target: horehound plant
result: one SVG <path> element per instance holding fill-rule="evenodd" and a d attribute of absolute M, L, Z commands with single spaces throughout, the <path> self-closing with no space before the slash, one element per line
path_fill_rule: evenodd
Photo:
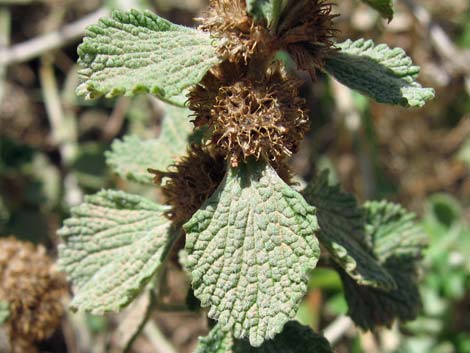
<path fill-rule="evenodd" d="M 60 232 L 64 241 L 59 250 L 59 264 L 73 284 L 75 294 L 70 308 L 98 314 L 122 310 L 141 293 L 158 293 L 166 264 L 177 257 L 191 280 L 192 293 L 208 311 L 212 329 L 206 338 L 199 339 L 198 353 L 247 352 L 332 352 L 326 339 L 295 321 L 296 312 L 307 289 L 307 281 L 320 256 L 320 247 L 342 279 L 350 316 L 359 327 L 368 330 L 390 325 L 395 319 L 408 320 L 415 317 L 421 305 L 417 285 L 417 265 L 425 240 L 411 215 L 398 205 L 384 201 L 371 201 L 359 206 L 353 196 L 330 184 L 326 173 L 321 173 L 300 192 L 292 187 L 292 174 L 286 162 L 297 150 L 310 125 L 306 102 L 299 94 L 300 81 L 295 72 L 306 71 L 314 81 L 319 72 L 329 74 L 342 83 L 379 102 L 418 108 L 434 96 L 433 90 L 421 87 L 415 80 L 419 70 L 401 49 L 362 39 L 336 43 L 332 4 L 322 0 L 212 0 L 197 30 L 176 25 L 149 12 L 118 11 L 88 29 L 84 40 L 78 49 L 81 83 L 77 93 L 92 98 L 149 93 L 169 103 L 159 139 L 142 141 L 132 135 L 115 142 L 107 156 L 110 167 L 123 178 L 142 183 L 156 182 L 161 188 L 165 204 L 158 204 L 143 197 L 113 190 L 105 190 L 86 198 L 85 203 L 73 209 Z M 390 0 L 367 0 L 389 20 L 393 14 Z M 276 60 L 280 51 L 289 54 L 298 71 L 287 70 L 283 62 Z"/>

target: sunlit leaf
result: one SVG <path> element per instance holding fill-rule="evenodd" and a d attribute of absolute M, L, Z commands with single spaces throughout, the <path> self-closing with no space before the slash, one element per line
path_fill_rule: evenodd
<path fill-rule="evenodd" d="M 260 346 L 266 339 L 271 339 L 282 330 L 285 323 L 294 317 L 307 288 L 308 271 L 314 268 L 319 256 L 319 246 L 314 234 L 318 227 L 314 208 L 306 203 L 302 196 L 283 182 L 271 166 L 262 161 L 230 169 L 224 180 L 214 194 L 184 227 L 187 235 L 185 248 L 188 254 L 186 265 L 191 274 L 194 291 L 204 307 L 210 306 L 209 316 L 218 320 L 223 330 L 232 331 L 235 338 L 248 338 L 252 346 Z"/>

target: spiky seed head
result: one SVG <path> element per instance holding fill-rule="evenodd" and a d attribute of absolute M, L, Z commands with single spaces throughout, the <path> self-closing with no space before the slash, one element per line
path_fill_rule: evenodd
<path fill-rule="evenodd" d="M 245 65 L 232 63 L 225 61 L 220 64 L 210 69 L 208 73 L 204 77 L 189 93 L 188 98 L 188 108 L 193 111 L 195 119 L 193 121 L 196 128 L 202 127 L 209 123 L 210 118 L 213 114 L 213 107 L 212 105 L 219 94 L 219 90 L 225 84 L 231 84 L 240 78 L 245 76 L 248 69 Z"/>
<path fill-rule="evenodd" d="M 189 103 L 190 108 L 195 111 L 195 125 L 200 126 L 207 123 L 212 132 L 211 141 L 230 161 L 233 167 L 251 157 L 268 160 L 274 163 L 280 162 L 297 151 L 299 144 L 309 127 L 309 121 L 306 111 L 305 100 L 298 96 L 302 81 L 287 75 L 280 65 L 276 64 L 271 66 L 265 74 L 253 76 L 247 75 L 241 77 L 236 73 L 236 69 L 218 71 L 207 74 L 200 84 L 194 88 L 190 94 Z"/>
<path fill-rule="evenodd" d="M 316 69 L 323 67 L 325 59 L 330 55 L 333 50 L 334 38 L 336 31 L 333 24 L 333 20 L 337 15 L 331 14 L 332 4 L 327 0 L 298 0 L 288 7 L 288 11 L 281 17 L 276 35 L 279 47 L 289 53 L 297 64 L 298 69 L 308 71 L 311 77 L 315 78 Z"/>
<path fill-rule="evenodd" d="M 47 255 L 43 246 L 36 247 L 30 243 L 19 241 L 12 237 L 0 239 L 0 300 L 5 300 L 9 306 L 9 317 L 6 323 L 7 333 L 10 339 L 13 352 L 18 353 L 34 352 L 34 343 L 48 338 L 56 329 L 60 323 L 64 308 L 61 301 L 67 290 L 67 285 L 64 277 L 54 270 L 52 261 Z"/>
<path fill-rule="evenodd" d="M 189 220 L 191 217 L 213 193 L 223 178 L 226 168 L 226 164 L 222 156 L 209 147 L 202 147 L 199 145 L 192 145 L 188 150 L 188 154 L 178 162 L 170 167 L 166 172 L 149 169 L 155 176 L 154 180 L 156 184 L 161 185 L 161 190 L 167 204 L 171 206 L 171 211 L 167 213 L 168 218 L 177 224 L 182 224 Z"/>
<path fill-rule="evenodd" d="M 249 58 L 267 50 L 271 47 L 272 39 L 265 25 L 259 24 L 255 24 L 253 18 L 247 13 L 245 0 L 210 0 L 208 9 L 204 17 L 198 19 L 201 23 L 199 30 L 208 31 L 213 37 L 218 39 L 220 43 L 218 49 L 220 57 L 231 62 L 248 62 Z"/>

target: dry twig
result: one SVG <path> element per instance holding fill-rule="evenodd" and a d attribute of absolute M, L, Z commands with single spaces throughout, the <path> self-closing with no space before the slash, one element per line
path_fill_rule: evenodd
<path fill-rule="evenodd" d="M 109 9 L 101 8 L 94 12 L 70 24 L 64 26 L 56 31 L 42 35 L 38 37 L 16 45 L 4 49 L 0 48 L 0 67 L 30 60 L 47 52 L 61 47 L 78 38 L 83 35 L 86 27 L 97 22 L 100 18 L 109 14 Z"/>

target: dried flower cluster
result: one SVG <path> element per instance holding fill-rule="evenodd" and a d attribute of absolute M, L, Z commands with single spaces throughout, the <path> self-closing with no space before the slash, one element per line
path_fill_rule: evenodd
<path fill-rule="evenodd" d="M 282 18 L 277 29 L 277 36 L 280 49 L 287 51 L 292 57 L 296 63 L 299 70 L 304 70 L 309 72 L 311 77 L 315 79 L 315 73 L 316 69 L 321 69 L 324 65 L 325 58 L 331 53 L 334 42 L 333 42 L 336 31 L 333 26 L 333 19 L 337 16 L 331 14 L 332 4 L 324 0 L 295 0 L 289 8 L 289 12 Z"/>
<path fill-rule="evenodd" d="M 299 97 L 299 91 L 302 81 L 289 77 L 279 65 L 272 65 L 261 77 L 239 76 L 236 70 L 231 71 L 227 70 L 222 71 L 223 79 L 218 78 L 214 73 L 208 73 L 203 80 L 191 93 L 190 106 L 195 112 L 195 126 L 208 125 L 212 132 L 211 142 L 218 147 L 234 166 L 250 157 L 261 158 L 275 162 L 280 161 L 296 152 L 299 144 L 309 127 L 309 120 L 306 113 L 305 100 Z"/>
<path fill-rule="evenodd" d="M 199 29 L 210 32 L 219 42 L 219 53 L 224 62 L 211 70 L 189 95 L 189 107 L 194 111 L 196 127 L 207 125 L 212 135 L 209 140 L 220 149 L 233 166 L 252 157 L 278 163 L 295 153 L 309 126 L 306 112 L 305 101 L 299 97 L 299 88 L 302 82 L 291 75 L 287 74 L 280 63 L 274 61 L 274 55 L 279 50 L 284 50 L 291 54 L 299 69 L 306 70 L 314 77 L 316 68 L 322 67 L 325 58 L 331 50 L 334 31 L 332 25 L 331 4 L 321 0 L 303 0 L 294 2 L 285 6 L 289 10 L 282 14 L 276 27 L 269 29 L 264 21 L 257 22 L 247 12 L 245 0 L 212 0 L 205 18 L 199 19 L 203 22 Z"/>
<path fill-rule="evenodd" d="M 9 312 L 9 317 L 6 323 L 6 327 L 14 353 L 31 353 L 35 351 L 34 343 L 48 338 L 56 329 L 60 323 L 63 312 L 63 306 L 61 300 L 65 293 L 67 288 L 65 280 L 61 274 L 54 271 L 52 260 L 46 255 L 45 250 L 42 246 L 36 247 L 29 243 L 18 241 L 14 237 L 0 239 L 0 300 L 8 302 Z"/>
<path fill-rule="evenodd" d="M 285 6 L 290 10 L 281 16 L 278 26 L 273 30 L 268 30 L 266 23 L 256 23 L 253 18 L 247 13 L 246 2 L 242 0 L 211 0 L 205 17 L 197 19 L 202 23 L 198 29 L 208 32 L 219 41 L 219 53 L 220 57 L 233 63 L 243 62 L 247 63 L 253 59 L 271 58 L 277 50 L 284 50 L 291 54 L 299 69 L 308 71 L 314 78 L 316 69 L 323 66 L 325 57 L 332 51 L 334 34 L 333 19 L 337 16 L 331 14 L 332 4 L 325 0 L 292 0 Z"/>
<path fill-rule="evenodd" d="M 218 39 L 220 43 L 219 48 L 219 56 L 225 60 L 237 63 L 242 61 L 245 63 L 254 56 L 266 55 L 265 51 L 271 47 L 272 39 L 265 25 L 259 24 L 255 24 L 253 18 L 249 16 L 246 10 L 246 5 L 244 0 L 211 0 L 207 11 L 204 18 L 197 19 L 202 23 L 198 29 L 211 33 L 213 37 Z"/>
<path fill-rule="evenodd" d="M 225 167 L 224 158 L 209 148 L 204 148 L 198 145 L 192 145 L 189 149 L 187 155 L 176 164 L 170 167 L 169 171 L 165 172 L 149 169 L 149 171 L 155 175 L 154 182 L 162 186 L 162 192 L 168 205 L 172 206 L 171 210 L 167 215 L 174 223 L 179 224 L 183 223 L 189 220 L 194 213 L 201 207 L 204 202 L 215 190 L 221 181 L 225 173 Z"/>
<path fill-rule="evenodd" d="M 302 81 L 287 73 L 282 64 L 273 58 L 278 50 L 284 50 L 291 54 L 299 69 L 308 71 L 314 79 L 316 68 L 321 68 L 325 58 L 331 50 L 333 30 L 332 25 L 331 5 L 323 0 L 307 0 L 293 1 L 285 7 L 290 10 L 280 16 L 278 27 L 269 29 L 265 21 L 258 22 L 248 13 L 245 0 L 211 0 L 204 18 L 199 19 L 202 23 L 198 29 L 209 32 L 219 42 L 218 51 L 223 63 L 210 70 L 199 84 L 191 90 L 188 101 L 189 107 L 194 113 L 196 128 L 207 128 L 206 145 L 191 147 L 186 158 L 182 160 L 168 172 L 153 171 L 156 183 L 161 185 L 164 178 L 162 190 L 168 204 L 172 206 L 172 210 L 168 215 L 173 221 L 179 223 L 187 221 L 192 215 L 214 191 L 222 179 L 225 171 L 224 159 L 235 167 L 251 158 L 268 160 L 287 183 L 291 183 L 291 176 L 285 160 L 297 152 L 299 145 L 309 128 L 309 122 L 305 100 L 298 95 Z"/>

